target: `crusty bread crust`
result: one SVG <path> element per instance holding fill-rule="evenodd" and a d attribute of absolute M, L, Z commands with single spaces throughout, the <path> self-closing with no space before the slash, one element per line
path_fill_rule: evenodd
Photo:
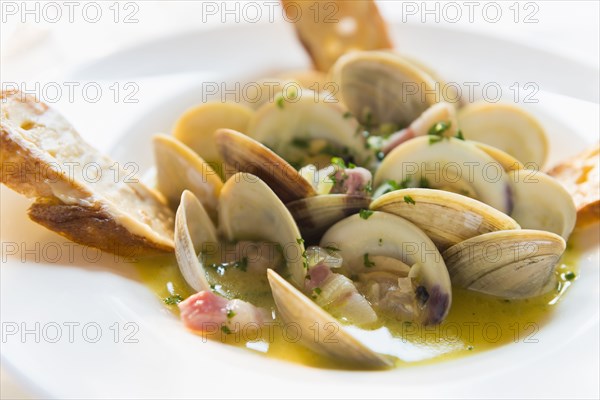
<path fill-rule="evenodd" d="M 600 195 L 599 191 L 600 183 L 600 143 L 597 143 L 581 153 L 572 158 L 561 163 L 548 172 L 548 173 L 564 185 L 573 198 L 577 209 L 577 220 L 576 227 L 582 228 L 592 224 L 600 222 Z"/>
<path fill-rule="evenodd" d="M 94 159 L 101 167 L 114 164 L 111 160 L 83 141 L 66 120 L 34 97 L 15 91 L 2 91 L 0 97 L 2 108 L 0 116 L 0 182 L 25 196 L 36 199 L 28 212 L 32 220 L 75 242 L 128 257 L 173 251 L 172 233 L 173 215 L 160 197 L 140 183 L 114 182 L 114 188 L 108 180 L 95 185 L 81 178 L 81 169 L 71 173 L 67 163 L 82 164 Z M 137 204 L 140 215 L 132 215 L 131 210 L 123 210 L 118 201 L 120 193 L 131 204 Z"/>
<path fill-rule="evenodd" d="M 93 247 L 129 258 L 135 258 L 163 252 L 171 252 L 172 248 L 151 241 L 144 237 L 133 234 L 116 222 L 116 220 L 100 208 L 94 207 L 84 207 L 76 205 L 68 205 L 55 198 L 37 198 L 28 211 L 29 217 L 35 222 L 61 235 L 74 242 L 84 245 Z"/>
<path fill-rule="evenodd" d="M 393 47 L 387 32 L 387 28 L 385 22 L 382 18 L 376 5 L 372 0 L 329 0 L 307 1 L 281 0 L 288 19 L 294 23 L 298 37 L 300 41 L 310 56 L 315 68 L 326 73 L 340 56 L 350 51 L 359 50 L 376 50 L 389 49 Z"/>

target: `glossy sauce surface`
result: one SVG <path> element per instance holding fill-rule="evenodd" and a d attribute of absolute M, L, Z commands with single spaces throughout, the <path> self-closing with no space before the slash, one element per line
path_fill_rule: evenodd
<path fill-rule="evenodd" d="M 556 270 L 558 284 L 556 288 L 545 295 L 525 300 L 506 300 L 458 288 L 453 288 L 453 302 L 449 315 L 443 323 L 437 326 L 427 326 L 387 319 L 380 320 L 378 326 L 370 331 L 350 326 L 343 326 L 377 352 L 397 357 L 396 366 L 406 366 L 447 360 L 485 351 L 515 342 L 536 343 L 538 332 L 552 316 L 552 311 L 577 275 L 577 252 L 569 246 Z M 341 364 L 314 353 L 299 344 L 299 334 L 314 337 L 317 331 L 301 332 L 294 325 L 285 325 L 277 321 L 259 331 L 242 329 L 237 333 L 226 334 L 222 332 L 210 335 L 201 332 L 197 333 L 231 345 L 241 346 L 265 355 L 320 368 L 352 369 L 353 367 Z M 172 312 L 178 315 L 178 308 L 174 300 L 187 297 L 192 294 L 179 272 L 174 256 L 150 259 L 137 264 L 141 280 L 159 297 Z M 209 269 L 208 277 L 215 291 L 231 298 L 241 298 L 263 307 L 275 309 L 266 276 L 234 269 L 219 273 Z M 330 329 L 330 339 L 335 340 L 335 330 Z"/>

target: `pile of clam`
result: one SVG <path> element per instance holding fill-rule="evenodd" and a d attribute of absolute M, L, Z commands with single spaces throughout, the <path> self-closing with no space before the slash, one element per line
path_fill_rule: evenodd
<path fill-rule="evenodd" d="M 303 79 L 281 81 L 280 89 L 295 81 L 293 94 L 283 90 L 253 104 L 207 103 L 188 110 L 176 124 L 173 136 L 155 136 L 156 185 L 176 211 L 175 251 L 182 276 L 197 293 L 180 304 L 183 320 L 191 329 L 202 329 L 200 322 L 222 320 L 228 331 L 236 329 L 232 321 L 260 324 L 274 318 L 299 324 L 305 330 L 323 329 L 323 335 L 306 335 L 305 345 L 317 352 L 365 366 L 380 367 L 390 365 L 390 359 L 372 351 L 344 330 L 345 323 L 371 328 L 383 317 L 426 324 L 440 324 L 452 305 L 452 285 L 507 299 L 536 297 L 556 288 L 554 271 L 575 223 L 576 213 L 572 198 L 557 182 L 540 171 L 548 152 L 545 133 L 536 120 L 515 106 L 496 104 L 472 104 L 459 109 L 435 95 L 437 77 L 393 52 L 353 52 L 340 58 L 326 77 L 315 74 L 312 78 L 335 83 L 336 93 L 316 92 L 302 86 Z M 267 275 L 277 310 L 267 310 L 240 299 L 225 298 L 211 289 L 206 276 L 207 260 L 203 255 L 207 244 L 234 243 L 240 254 L 245 243 L 277 245 L 277 255 L 253 264 L 248 273 Z M 340 325 L 335 341 L 312 340 L 327 337 L 325 330 L 332 323 Z"/>

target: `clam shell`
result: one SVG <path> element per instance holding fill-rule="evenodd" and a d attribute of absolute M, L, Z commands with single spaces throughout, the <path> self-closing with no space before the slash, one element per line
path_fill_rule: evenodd
<path fill-rule="evenodd" d="M 303 238 L 309 243 L 315 243 L 319 241 L 324 232 L 337 222 L 348 216 L 355 214 L 361 210 L 368 208 L 371 198 L 358 196 L 350 196 L 343 194 L 330 194 L 304 198 L 285 204 L 299 226 Z"/>
<path fill-rule="evenodd" d="M 279 244 L 287 264 L 287 268 L 295 285 L 303 288 L 306 275 L 303 256 L 304 252 L 304 247 L 299 230 L 292 216 L 278 197 L 264 182 L 254 175 L 247 173 L 239 173 L 234 175 L 226 182 L 221 191 L 219 207 L 219 227 L 225 238 L 231 241 L 236 240 L 266 241 Z"/>
<path fill-rule="evenodd" d="M 154 151 L 156 162 L 156 187 L 165 197 L 172 208 L 176 209 L 179 204 L 182 192 L 187 189 L 191 191 L 200 201 L 210 216 L 216 221 L 216 211 L 219 192 L 224 184 L 217 173 L 201 158 L 195 152 L 173 137 L 164 135 L 156 135 L 153 139 Z"/>
<path fill-rule="evenodd" d="M 554 269 L 566 247 L 565 241 L 559 236 L 549 232 L 533 230 L 514 230 L 493 232 L 474 237 L 449 248 L 443 254 L 453 284 L 464 288 L 496 296 L 507 298 L 526 298 L 540 295 L 553 288 Z"/>
<path fill-rule="evenodd" d="M 220 129 L 215 134 L 215 141 L 220 155 L 227 165 L 237 171 L 250 173 L 258 177 L 267 184 L 284 203 L 316 195 L 315 188 L 305 179 L 288 163 L 268 148 L 255 140 L 241 133 L 227 129 Z"/>
<path fill-rule="evenodd" d="M 202 260 L 198 255 L 207 243 L 215 245 L 218 243 L 217 231 L 209 216 L 202 205 L 192 192 L 186 190 L 182 193 L 180 204 L 176 212 L 174 237 L 175 247 L 175 253 L 179 268 L 186 283 L 196 291 L 210 290 Z"/>
<path fill-rule="evenodd" d="M 512 206 L 512 199 L 507 175 L 503 167 L 495 160 L 472 143 L 454 138 L 445 138 L 432 143 L 431 136 L 414 138 L 398 146 L 387 155 L 382 162 L 374 177 L 375 189 L 388 180 L 393 180 L 399 183 L 408 178 L 426 178 L 431 188 L 450 190 L 460 192 L 465 191 L 475 198 L 505 213 L 510 213 Z"/>
<path fill-rule="evenodd" d="M 173 130 L 173 134 L 176 138 L 196 152 L 203 159 L 210 164 L 217 170 L 219 170 L 221 160 L 217 151 L 213 135 L 217 129 L 226 128 L 233 129 L 239 131 L 246 131 L 250 120 L 253 114 L 253 110 L 241 104 L 229 102 L 208 102 L 191 108 L 185 111 L 182 116 L 178 119 Z"/>
<path fill-rule="evenodd" d="M 567 240 L 574 228 L 577 217 L 576 207 L 572 197 L 560 183 L 553 178 L 539 171 L 523 169 L 509 172 L 509 177 L 513 195 L 514 206 L 511 215 L 523 228 L 543 230 L 555 233 Z"/>
<path fill-rule="evenodd" d="M 249 123 L 248 135 L 271 149 L 289 162 L 293 162 L 305 165 L 309 163 L 305 160 L 290 160 L 292 150 L 302 150 L 297 148 L 291 147 L 295 141 L 302 140 L 322 139 L 332 146 L 343 148 L 347 148 L 347 153 L 354 158 L 356 164 L 364 165 L 370 160 L 374 159 L 372 152 L 366 147 L 364 139 L 356 133 L 359 127 L 354 118 L 349 118 L 345 115 L 346 110 L 339 105 L 335 99 L 329 98 L 327 93 L 317 93 L 310 90 L 304 89 L 298 91 L 294 97 L 289 96 L 279 98 L 273 103 L 267 103 L 259 109 Z M 329 154 L 327 161 L 334 155 L 342 154 Z"/>
<path fill-rule="evenodd" d="M 452 296 L 450 279 L 443 259 L 435 245 L 427 235 L 415 225 L 403 218 L 387 213 L 376 211 L 366 219 L 357 214 L 343 219 L 328 229 L 321 239 L 320 246 L 324 248 L 333 247 L 339 249 L 338 253 L 344 261 L 342 270 L 345 275 L 352 275 L 369 270 L 370 266 L 365 264 L 365 259 L 371 256 L 383 256 L 397 259 L 410 266 L 412 275 L 429 292 L 429 299 L 422 309 L 420 317 L 424 324 L 436 324 L 441 322 L 446 316 L 450 308 Z M 416 274 L 412 270 L 417 265 Z"/>
<path fill-rule="evenodd" d="M 442 99 L 439 93 L 439 87 L 431 76 L 409 61 L 391 52 L 379 51 L 351 52 L 339 58 L 330 71 L 331 80 L 339 84 L 339 92 L 338 96 L 346 106 L 359 120 L 363 124 L 373 124 L 377 125 L 389 123 L 396 124 L 401 128 L 406 127 L 419 116 L 429 107 Z M 367 111 L 371 117 L 366 117 Z M 424 93 L 431 93 L 425 97 Z"/>
<path fill-rule="evenodd" d="M 541 124 L 530 114 L 521 108 L 511 104 L 478 102 L 466 106 L 459 111 L 458 118 L 461 129 L 467 139 L 474 140 L 491 145 L 513 156 L 530 169 L 542 169 L 547 159 L 549 148 L 547 136 Z"/>
<path fill-rule="evenodd" d="M 293 324 L 299 327 L 301 334 L 301 343 L 317 353 L 364 368 L 381 368 L 390 367 L 394 364 L 390 359 L 371 350 L 344 329 L 339 322 L 275 272 L 269 269 L 268 278 L 279 315 L 286 324 Z M 330 338 L 332 330 L 336 336 Z"/>
<path fill-rule="evenodd" d="M 519 224 L 507 215 L 484 203 L 461 195 L 445 191 L 430 189 L 410 188 L 390 192 L 374 200 L 369 207 L 373 210 L 387 212 L 404 218 L 413 223 L 427 234 L 440 250 L 444 250 L 451 246 L 470 238 L 486 233 L 501 230 L 520 229 Z"/>

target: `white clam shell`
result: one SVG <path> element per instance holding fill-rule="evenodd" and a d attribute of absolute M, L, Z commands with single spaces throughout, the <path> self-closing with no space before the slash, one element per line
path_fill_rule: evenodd
<path fill-rule="evenodd" d="M 459 111 L 458 116 L 459 124 L 464 134 L 465 138 L 485 143 L 500 149 L 513 156 L 530 169 L 542 169 L 547 159 L 549 148 L 547 136 L 541 124 L 531 115 L 521 108 L 511 104 L 478 102 L 468 105 Z"/>
<path fill-rule="evenodd" d="M 399 183 L 409 177 L 426 178 L 432 188 L 461 190 L 465 188 L 477 199 L 505 213 L 509 213 L 512 205 L 508 177 L 502 165 L 472 143 L 454 138 L 445 138 L 435 143 L 430 143 L 430 136 L 413 138 L 397 147 L 386 156 L 374 176 L 374 188 L 389 180 L 393 180 Z"/>
<path fill-rule="evenodd" d="M 303 288 L 306 274 L 303 257 L 304 247 L 299 230 L 292 216 L 282 202 L 268 186 L 256 176 L 246 173 L 239 173 L 232 176 L 224 185 L 220 195 L 219 212 L 219 228 L 227 240 L 256 240 L 277 243 L 281 246 L 288 270 L 295 285 Z"/>
<path fill-rule="evenodd" d="M 374 200 L 369 207 L 373 210 L 382 211 L 402 217 L 413 223 L 425 232 L 442 251 L 464 240 L 486 233 L 499 230 L 520 229 L 519 224 L 507 215 L 479 201 L 454 193 L 431 189 L 410 188 L 390 192 Z M 408 197 L 411 201 L 406 201 Z"/>
<path fill-rule="evenodd" d="M 552 289 L 554 281 L 554 269 L 566 247 L 566 243 L 560 236 L 546 231 L 526 230 L 516 230 L 512 231 L 500 231 L 484 234 L 464 241 L 446 250 L 443 254 L 453 284 L 464 288 L 496 296 L 507 298 L 526 298 L 540 295 Z"/>

